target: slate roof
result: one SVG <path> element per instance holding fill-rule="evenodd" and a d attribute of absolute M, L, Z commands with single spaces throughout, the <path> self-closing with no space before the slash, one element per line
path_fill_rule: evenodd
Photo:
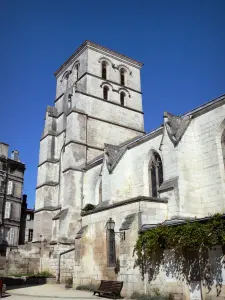
<path fill-rule="evenodd" d="M 53 217 L 52 220 L 58 220 L 58 219 L 66 216 L 68 211 L 68 209 L 65 209 L 61 210 L 58 214 L 57 212 L 56 216 Z"/>
<path fill-rule="evenodd" d="M 109 199 L 108 201 L 104 201 L 100 203 L 95 207 L 97 208 L 101 208 L 109 206 L 110 202 Z"/>
<path fill-rule="evenodd" d="M 123 222 L 119 230 L 120 231 L 128 230 L 130 229 L 132 224 L 135 218 L 136 214 L 137 213 L 134 213 L 126 216 L 124 221 Z"/>
<path fill-rule="evenodd" d="M 181 218 L 183 217 L 171 219 L 170 220 L 166 220 L 162 223 L 152 224 L 145 224 L 140 228 L 139 232 L 143 232 L 154 228 L 158 226 L 165 225 L 170 226 L 174 226 L 184 224 L 188 222 L 192 223 L 193 222 L 205 222 L 209 220 L 210 218 L 210 216 L 206 216 L 208 217 L 198 218 Z M 225 219 L 225 214 L 222 214 L 221 217 L 223 219 Z"/>
<path fill-rule="evenodd" d="M 82 227 L 80 227 L 82 228 L 78 231 L 76 236 L 75 239 L 80 239 L 85 231 L 88 227 L 88 225 Z"/>
<path fill-rule="evenodd" d="M 178 179 L 178 177 L 174 177 L 168 180 L 165 180 L 160 187 L 158 191 L 160 191 L 158 192 L 168 190 L 173 189 L 175 189 L 173 188 L 177 185 Z"/>

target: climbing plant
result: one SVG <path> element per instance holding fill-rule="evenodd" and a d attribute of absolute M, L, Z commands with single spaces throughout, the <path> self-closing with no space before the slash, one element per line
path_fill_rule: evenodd
<path fill-rule="evenodd" d="M 214 246 L 219 245 L 225 246 L 225 221 L 220 214 L 218 214 L 211 216 L 206 220 L 200 222 L 196 220 L 189 220 L 184 224 L 172 226 L 164 225 L 160 225 L 140 234 L 134 249 L 134 253 L 136 257 L 135 266 L 138 266 L 142 272 L 142 275 L 148 273 L 150 280 L 154 278 L 164 260 L 164 256 L 163 253 L 166 248 L 172 250 L 176 257 L 176 265 L 171 266 L 175 270 L 178 277 L 180 278 L 182 274 L 187 273 L 188 263 L 185 254 L 190 250 L 195 253 L 196 262 L 201 272 L 205 274 L 207 273 L 207 267 L 209 270 L 209 262 L 207 254 L 206 256 L 207 251 L 213 248 Z M 204 279 L 208 286 L 212 283 L 208 275 Z"/>
<path fill-rule="evenodd" d="M 82 211 L 85 212 L 95 209 L 96 206 L 92 204 L 88 203 L 89 204 L 86 204 L 84 208 L 83 207 Z"/>

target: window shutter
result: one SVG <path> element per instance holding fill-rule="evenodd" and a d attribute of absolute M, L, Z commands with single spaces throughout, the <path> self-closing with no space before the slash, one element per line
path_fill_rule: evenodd
<path fill-rule="evenodd" d="M 12 195 L 13 193 L 13 181 L 8 181 L 7 192 L 8 195 Z"/>
<path fill-rule="evenodd" d="M 14 243 L 15 229 L 16 228 L 10 228 L 9 235 L 9 244 L 11 245 L 15 244 Z"/>
<path fill-rule="evenodd" d="M 11 214 L 11 202 L 6 202 L 5 207 L 5 212 L 4 217 L 5 219 L 9 219 Z"/>

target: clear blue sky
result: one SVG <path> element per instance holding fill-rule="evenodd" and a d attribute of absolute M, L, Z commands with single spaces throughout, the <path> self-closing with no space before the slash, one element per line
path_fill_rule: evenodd
<path fill-rule="evenodd" d="M 10 151 L 14 148 L 19 149 L 21 159 L 26 165 L 26 170 L 24 191 L 28 196 L 30 206 L 34 206 L 39 146 L 39 142 L 43 128 L 45 112 L 47 105 L 52 105 L 55 97 L 55 80 L 53 73 L 75 50 L 83 41 L 87 39 L 127 55 L 144 63 L 142 74 L 142 86 L 145 117 L 145 128 L 147 132 L 163 123 L 163 112 L 168 111 L 179 115 L 225 93 L 225 0 L 176 0 L 155 1 L 151 0 L 104 1 L 92 0 L 78 1 L 60 0 L 0 0 L 0 32 L 1 42 L 0 51 L 1 69 L 0 76 L 1 96 L 1 121 L 0 140 L 10 144 Z"/>

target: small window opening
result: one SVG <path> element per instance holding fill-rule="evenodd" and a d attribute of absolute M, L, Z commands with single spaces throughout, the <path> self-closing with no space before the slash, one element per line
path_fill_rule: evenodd
<path fill-rule="evenodd" d="M 102 77 L 103 79 L 107 79 L 107 67 L 106 62 L 102 62 Z"/>
<path fill-rule="evenodd" d="M 120 81 L 121 85 L 123 85 L 124 87 L 125 83 L 125 71 L 126 70 L 122 69 L 120 71 Z"/>
<path fill-rule="evenodd" d="M 125 104 L 125 94 L 126 93 L 122 92 L 120 94 L 120 103 L 123 107 Z"/>
<path fill-rule="evenodd" d="M 79 74 L 79 67 L 78 63 L 75 67 L 76 76 L 75 74 L 76 77 L 76 80 L 78 80 Z"/>
<path fill-rule="evenodd" d="M 108 100 L 108 94 L 109 88 L 106 86 L 104 86 L 103 89 L 103 98 L 104 100 Z"/>
<path fill-rule="evenodd" d="M 31 242 L 33 238 L 33 229 L 29 229 L 28 238 L 28 242 Z"/>

